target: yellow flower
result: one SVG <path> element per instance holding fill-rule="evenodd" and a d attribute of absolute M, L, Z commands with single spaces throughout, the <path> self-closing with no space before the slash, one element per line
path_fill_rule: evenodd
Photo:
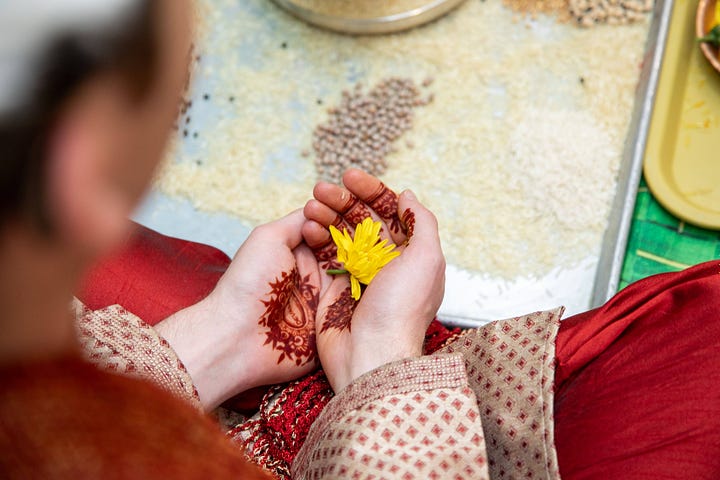
<path fill-rule="evenodd" d="M 337 260 L 344 264 L 345 269 L 350 275 L 352 297 L 358 301 L 361 294 L 360 283 L 368 285 L 382 268 L 401 253 L 395 249 L 396 245 L 392 244 L 387 245 L 387 240 L 380 241 L 379 234 L 381 222 L 374 222 L 371 218 L 367 218 L 357 225 L 353 239 L 345 228 L 342 233 L 332 225 L 329 227 L 333 240 L 337 246 Z"/>

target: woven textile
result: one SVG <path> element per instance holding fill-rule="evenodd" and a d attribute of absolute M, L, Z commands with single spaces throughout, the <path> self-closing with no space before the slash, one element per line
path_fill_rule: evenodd
<path fill-rule="evenodd" d="M 631 229 L 620 280 L 621 289 L 636 281 L 654 274 L 679 271 L 696 264 L 720 258 L 720 232 L 700 228 L 686 223 L 675 217 L 660 205 L 649 190 L 643 178 L 640 184 L 638 190 Z"/>
<path fill-rule="evenodd" d="M 555 363 L 555 341 L 563 308 L 550 311 L 534 313 L 512 319 L 494 322 L 477 329 L 468 331 L 441 351 L 461 353 L 465 361 L 470 386 L 477 396 L 486 441 L 491 478 L 496 479 L 506 478 L 545 479 L 559 478 L 557 455 L 554 444 L 553 407 L 553 383 Z"/>
<path fill-rule="evenodd" d="M 198 410 L 202 410 L 198 394 L 186 369 L 169 344 L 151 327 L 137 317 L 118 305 L 114 305 L 98 310 L 90 310 L 77 299 L 73 302 L 76 318 L 76 328 L 82 352 L 86 359 L 100 369 L 150 381 L 176 396 L 193 404 Z"/>
<path fill-rule="evenodd" d="M 330 401 L 311 428 L 304 444 L 293 463 L 293 478 L 310 479 L 329 477 L 370 478 L 456 478 L 559 479 L 557 457 L 554 445 L 553 406 L 554 345 L 562 309 L 495 322 L 460 335 L 435 354 L 383 366 L 360 377 Z"/>
<path fill-rule="evenodd" d="M 408 479 L 431 478 L 465 478 L 488 479 L 484 441 L 475 396 L 467 386 L 467 379 L 462 358 L 458 355 L 436 355 L 399 361 L 367 373 L 345 388 L 325 409 L 312 429 L 294 464 L 293 479 L 317 479 L 331 477 L 366 478 L 399 478 Z"/>

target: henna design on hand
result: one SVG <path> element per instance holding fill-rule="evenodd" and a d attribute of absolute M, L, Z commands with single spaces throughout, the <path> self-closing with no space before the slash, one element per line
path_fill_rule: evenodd
<path fill-rule="evenodd" d="M 368 198 L 368 204 L 388 225 L 391 232 L 396 233 L 400 233 L 402 226 L 398 214 L 398 196 L 383 183 L 380 183 L 378 190 Z"/>
<path fill-rule="evenodd" d="M 347 228 L 349 226 L 342 216 L 336 213 L 336 217 L 332 223 L 332 225 L 339 229 L 341 232 L 343 228 Z"/>
<path fill-rule="evenodd" d="M 319 301 L 319 289 L 309 282 L 310 275 L 301 278 L 295 267 L 289 272 L 282 272 L 280 279 L 276 277 L 274 282 L 269 282 L 270 289 L 269 300 L 260 300 L 267 309 L 257 324 L 267 328 L 265 345 L 270 344 L 272 348 L 281 352 L 277 360 L 278 364 L 287 359 L 299 366 L 308 364 L 316 359 L 316 338 L 314 326 L 314 321 Z"/>
<path fill-rule="evenodd" d="M 337 247 L 331 239 L 329 242 L 317 247 L 310 247 L 320 267 L 326 270 L 331 269 L 342 269 L 342 264 L 337 261 Z"/>
<path fill-rule="evenodd" d="M 415 219 L 415 215 L 413 211 L 408 208 L 403 212 L 401 220 L 406 229 L 406 233 L 408 240 L 412 237 L 414 233 Z"/>
<path fill-rule="evenodd" d="M 327 311 L 325 317 L 320 333 L 322 333 L 332 328 L 342 331 L 346 329 L 350 332 L 352 316 L 357 303 L 352 297 L 351 292 L 351 288 L 347 287 L 339 296 L 334 303 L 329 306 Z"/>
<path fill-rule="evenodd" d="M 366 218 L 371 217 L 371 213 L 368 207 L 364 203 L 359 201 L 353 194 L 344 209 L 343 216 L 346 222 L 354 228 Z"/>

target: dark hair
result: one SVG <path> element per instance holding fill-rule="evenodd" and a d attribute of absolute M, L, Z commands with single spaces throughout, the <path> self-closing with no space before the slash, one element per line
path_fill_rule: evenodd
<path fill-rule="evenodd" d="M 66 32 L 54 39 L 42 55 L 28 101 L 14 111 L 0 114 L 0 227 L 11 218 L 23 218 L 48 233 L 52 230 L 45 199 L 46 151 L 48 138 L 54 127 L 59 111 L 68 99 L 89 79 L 104 71 L 115 71 L 123 76 L 131 98 L 139 101 L 145 96 L 155 75 L 157 60 L 157 46 L 155 14 L 157 7 L 155 0 L 140 0 L 122 28 L 109 32 Z"/>

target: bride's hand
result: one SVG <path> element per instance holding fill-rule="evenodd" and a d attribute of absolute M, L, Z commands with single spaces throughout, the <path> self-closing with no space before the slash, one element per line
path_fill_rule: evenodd
<path fill-rule="evenodd" d="M 313 370 L 317 365 L 315 321 L 320 296 L 331 282 L 320 271 L 317 260 L 311 251 L 302 241 L 301 229 L 306 220 L 299 210 L 283 218 L 254 229 L 235 255 L 231 264 L 209 296 L 200 302 L 179 312 L 155 326 L 176 351 L 191 375 L 206 409 L 212 409 L 226 399 L 253 387 L 292 380 Z"/>
<path fill-rule="evenodd" d="M 333 225 L 350 230 L 368 216 L 382 223 L 382 230 L 385 237 L 397 244 L 402 253 L 383 268 L 366 288 L 358 303 L 351 297 L 348 276 L 344 275 L 333 278 L 327 292 L 321 297 L 316 324 L 318 352 L 324 369 L 333 388 L 337 392 L 364 373 L 382 365 L 399 359 L 421 355 L 425 331 L 437 312 L 443 297 L 445 264 L 440 244 L 436 218 L 408 190 L 398 197 L 376 178 L 357 170 L 349 170 L 344 177 L 345 189 L 329 184 L 319 183 L 314 190 L 315 200 L 309 201 L 304 210 L 308 221 L 303 228 L 303 234 L 307 242 L 320 258 L 327 260 L 334 249 L 327 227 Z"/>

